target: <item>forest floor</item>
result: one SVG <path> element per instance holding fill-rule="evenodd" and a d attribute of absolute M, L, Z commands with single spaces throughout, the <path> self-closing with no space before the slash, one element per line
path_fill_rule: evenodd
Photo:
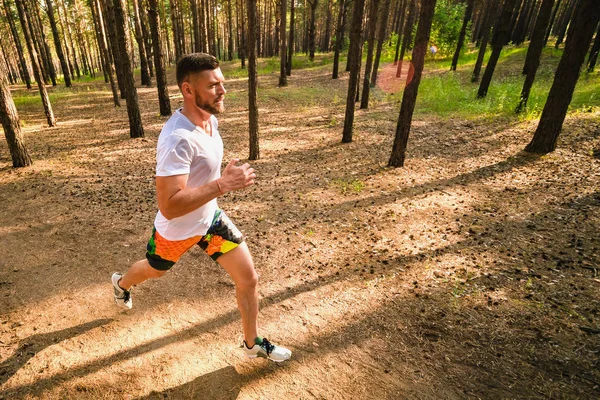
<path fill-rule="evenodd" d="M 80 83 L 56 96 L 53 105 L 59 125 L 48 129 L 39 101 L 21 105 L 19 110 L 33 166 L 13 170 L 5 139 L 0 143 L 0 399 L 66 398 L 143 399 L 327 399 L 600 398 L 600 161 L 591 154 L 600 139 L 600 110 L 568 115 L 556 151 L 543 157 L 522 153 L 538 122 L 513 118 L 444 118 L 417 113 L 413 121 L 405 168 L 386 168 L 400 105 L 376 88 L 370 109 L 356 111 L 353 143 L 341 144 L 348 74 L 330 80 L 330 65 L 293 71 L 288 88 L 277 88 L 277 74 L 260 76 L 259 106 L 261 159 L 252 163 L 259 177 L 255 186 L 219 198 L 220 205 L 245 234 L 260 274 L 261 328 L 264 336 L 293 350 L 293 359 L 284 363 L 246 359 L 239 348 L 240 324 L 230 277 L 199 250 L 193 249 L 164 277 L 133 288 L 134 309 L 122 312 L 113 302 L 110 275 L 143 258 L 156 210 L 154 171 L 156 138 L 167 118 L 159 116 L 156 88 L 138 88 L 146 138 L 129 139 L 126 106 L 114 109 L 106 83 Z M 226 159 L 248 157 L 246 79 L 229 79 L 225 113 L 219 119 Z M 181 102 L 172 70 L 169 79 L 173 108 Z M 13 96 L 26 95 L 23 87 L 14 87 Z M 224 65 L 225 77 L 233 65 Z"/>

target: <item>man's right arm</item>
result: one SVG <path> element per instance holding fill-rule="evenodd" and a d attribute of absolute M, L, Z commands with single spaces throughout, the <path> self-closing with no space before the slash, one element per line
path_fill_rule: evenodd
<path fill-rule="evenodd" d="M 239 160 L 234 159 L 226 166 L 221 177 L 216 180 L 203 185 L 199 187 L 191 188 L 187 187 L 188 174 L 169 176 L 156 176 L 156 188 L 159 208 L 164 217 L 170 220 L 184 215 L 191 212 L 207 203 L 213 199 L 230 191 L 242 189 L 254 183 L 256 176 L 253 169 L 247 163 L 241 166 L 236 165 Z"/>

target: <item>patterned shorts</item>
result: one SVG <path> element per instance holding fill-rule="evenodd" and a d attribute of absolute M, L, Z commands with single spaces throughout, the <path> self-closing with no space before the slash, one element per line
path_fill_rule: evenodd
<path fill-rule="evenodd" d="M 222 255 L 232 250 L 244 241 L 243 235 L 221 209 L 217 209 L 210 227 L 204 236 L 195 236 L 187 239 L 175 241 L 170 241 L 164 238 L 153 227 L 152 236 L 148 243 L 146 257 L 150 265 L 155 269 L 165 271 L 170 269 L 180 258 L 185 253 L 192 247 L 197 244 L 215 261 Z"/>

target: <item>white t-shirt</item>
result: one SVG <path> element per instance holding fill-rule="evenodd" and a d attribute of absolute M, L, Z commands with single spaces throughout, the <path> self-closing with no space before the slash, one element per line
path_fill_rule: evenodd
<path fill-rule="evenodd" d="M 193 188 L 206 184 L 219 178 L 223 154 L 223 143 L 218 131 L 218 123 L 215 115 L 211 116 L 212 136 L 208 135 L 204 130 L 194 124 L 177 109 L 165 124 L 159 136 L 157 146 L 157 153 L 156 176 L 168 176 L 188 174 L 187 187 Z M 216 198 L 202 206 L 182 216 L 167 220 L 159 210 L 156 216 L 154 224 L 159 234 L 168 240 L 175 241 L 206 234 L 212 222 L 217 206 Z"/>

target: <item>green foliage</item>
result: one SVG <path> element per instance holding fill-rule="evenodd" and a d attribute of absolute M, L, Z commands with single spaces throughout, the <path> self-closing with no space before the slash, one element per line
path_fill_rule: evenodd
<path fill-rule="evenodd" d="M 438 46 L 439 55 L 449 55 L 454 52 L 460 32 L 466 6 L 465 4 L 448 0 L 437 0 L 430 38 L 430 44 Z"/>

